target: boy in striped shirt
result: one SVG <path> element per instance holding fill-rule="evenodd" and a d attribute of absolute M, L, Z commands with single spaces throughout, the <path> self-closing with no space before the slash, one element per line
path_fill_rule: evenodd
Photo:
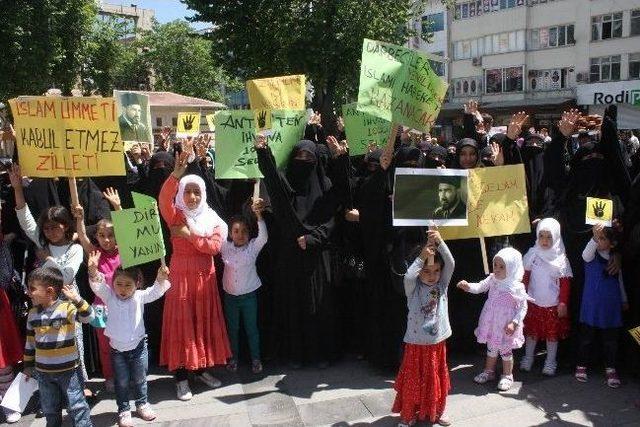
<path fill-rule="evenodd" d="M 76 343 L 75 322 L 89 323 L 94 316 L 92 307 L 69 285 L 63 283 L 63 277 L 59 269 L 45 267 L 34 270 L 28 277 L 28 291 L 33 304 L 27 319 L 27 328 L 24 358 L 24 373 L 28 378 L 33 376 L 37 379 L 40 392 L 42 410 L 46 417 L 48 427 L 62 425 L 62 409 L 67 402 L 67 409 L 75 427 L 93 426 L 90 419 L 90 409 L 83 394 L 83 381 L 78 369 L 79 357 Z"/>

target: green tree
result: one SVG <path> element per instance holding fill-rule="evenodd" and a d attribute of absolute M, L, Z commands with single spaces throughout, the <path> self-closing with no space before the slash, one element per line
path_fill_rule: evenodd
<path fill-rule="evenodd" d="M 363 38 L 370 38 L 403 45 L 414 32 L 408 25 L 409 20 L 421 12 L 425 4 L 435 0 L 410 1 L 406 0 L 227 0 L 182 0 L 197 13 L 192 19 L 211 23 L 213 27 L 211 34 L 215 58 L 230 72 L 234 72 L 244 78 L 266 77 L 287 74 L 304 73 L 312 81 L 315 90 L 313 106 L 322 112 L 325 123 L 331 123 L 334 109 L 348 100 L 352 100 L 357 92 L 359 76 L 359 63 Z M 447 4 L 452 0 L 437 0 Z"/>
<path fill-rule="evenodd" d="M 184 95 L 219 101 L 223 100 L 221 87 L 237 88 L 240 84 L 229 77 L 221 67 L 216 64 L 212 55 L 212 42 L 193 32 L 188 23 L 183 21 L 176 21 L 161 25 L 156 23 L 150 31 L 144 32 L 139 40 L 134 44 L 140 53 L 138 60 L 147 65 L 151 71 L 151 80 L 153 89 L 161 91 L 173 91 Z"/>
<path fill-rule="evenodd" d="M 85 41 L 84 36 L 89 32 L 97 14 L 96 2 L 92 0 L 15 0 L 3 1 L 0 13 L 0 49 L 3 55 L 0 64 L 0 100 L 22 95 L 40 95 L 53 86 L 61 89 L 65 95 L 75 86 L 80 72 Z"/>

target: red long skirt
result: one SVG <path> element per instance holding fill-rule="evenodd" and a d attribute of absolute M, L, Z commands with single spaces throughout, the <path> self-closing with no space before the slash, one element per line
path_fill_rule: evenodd
<path fill-rule="evenodd" d="M 22 360 L 24 346 L 24 342 L 17 328 L 9 300 L 5 291 L 0 288 L 0 368 L 10 367 Z"/>
<path fill-rule="evenodd" d="M 409 422 L 413 420 L 426 421 L 434 423 L 441 417 L 445 409 L 447 396 L 450 389 L 450 380 L 446 357 L 446 348 L 445 341 L 432 345 L 420 345 L 404 343 L 404 354 L 402 362 L 394 387 L 397 393 L 391 412 L 399 413 L 403 422 Z"/>

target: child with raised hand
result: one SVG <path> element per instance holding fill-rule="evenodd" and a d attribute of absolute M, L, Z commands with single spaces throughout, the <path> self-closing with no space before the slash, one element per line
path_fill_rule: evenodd
<path fill-rule="evenodd" d="M 503 372 L 498 385 L 498 390 L 503 391 L 509 390 L 513 383 L 513 357 L 512 350 L 522 347 L 524 341 L 523 328 L 522 324 L 526 314 L 528 296 L 522 281 L 524 273 L 522 255 L 516 249 L 509 247 L 499 251 L 493 258 L 493 273 L 479 283 L 470 283 L 464 280 L 458 282 L 457 287 L 467 292 L 478 294 L 488 292 L 488 297 L 483 307 L 475 333 L 478 342 L 487 345 L 487 356 L 484 370 L 474 378 L 475 383 L 483 384 L 496 378 L 495 374 L 498 355 L 502 357 Z"/>
<path fill-rule="evenodd" d="M 21 171 L 19 165 L 13 165 L 9 177 L 14 190 L 16 205 L 16 212 L 21 228 L 38 249 L 39 257 L 43 262 L 42 267 L 52 267 L 57 269 L 62 273 L 64 284 L 69 285 L 77 292 L 78 288 L 75 281 L 75 277 L 83 260 L 83 252 L 81 246 L 73 242 L 74 226 L 73 219 L 66 207 L 58 206 L 53 206 L 43 212 L 36 223 L 25 200 L 23 188 Z M 80 356 L 79 362 L 84 381 L 88 379 L 83 357 L 84 351 L 82 326 L 76 321 L 76 345 Z M 91 391 L 85 388 L 85 395 L 92 396 Z"/>
<path fill-rule="evenodd" d="M 398 426 L 407 426 L 419 420 L 446 426 L 451 424 L 444 414 L 450 383 L 446 355 L 446 339 L 451 336 L 451 328 L 449 323 L 447 289 L 456 264 L 447 246 L 437 230 L 429 229 L 428 239 L 420 254 L 408 269 L 404 277 L 404 287 L 407 298 L 408 312 L 407 325 L 404 341 L 404 353 L 402 363 L 393 388 L 398 392 L 393 405 L 393 412 L 400 412 L 401 420 Z"/>
<path fill-rule="evenodd" d="M 73 425 L 77 427 L 91 427 L 90 410 L 83 393 L 83 379 L 78 369 L 80 359 L 77 346 L 79 339 L 77 335 L 76 322 L 89 323 L 93 317 L 93 309 L 77 292 L 73 287 L 65 282 L 64 276 L 59 269 L 50 267 L 40 267 L 31 272 L 28 279 L 28 292 L 33 304 L 27 318 L 26 337 L 24 356 L 24 374 L 30 379 L 36 370 L 41 408 L 46 418 L 47 426 L 62 426 L 62 407 L 66 406 Z"/>
<path fill-rule="evenodd" d="M 84 219 L 84 211 L 82 206 L 78 205 L 72 210 L 76 220 L 76 229 L 79 241 L 88 257 L 94 250 L 101 253 L 98 265 L 99 272 L 103 274 L 107 285 L 111 286 L 114 272 L 120 265 L 120 259 L 112 222 L 107 219 L 101 219 L 95 226 L 95 238 L 98 243 L 97 247 L 93 244 L 87 234 Z M 105 304 L 97 295 L 93 302 L 95 318 L 91 325 L 95 328 L 98 344 L 100 361 L 107 391 L 114 392 L 113 377 L 111 366 L 109 339 L 104 335 L 105 324 L 108 314 Z M 103 194 L 116 211 L 122 209 L 118 192 L 110 187 Z"/>
<path fill-rule="evenodd" d="M 625 291 L 621 272 L 615 275 L 610 275 L 607 271 L 607 264 L 617 244 L 617 236 L 613 228 L 605 227 L 601 224 L 593 225 L 593 237 L 587 244 L 582 255 L 585 265 L 585 278 L 580 311 L 580 335 L 578 355 L 578 364 L 576 368 L 575 377 L 579 382 L 587 382 L 587 367 L 592 352 L 593 342 L 597 333 L 601 336 L 605 367 L 606 382 L 609 387 L 616 388 L 621 385 L 616 369 L 616 362 L 619 332 L 622 325 L 622 311 L 628 309 L 627 296 Z"/>
<path fill-rule="evenodd" d="M 252 370 L 255 374 L 262 372 L 262 365 L 260 355 L 259 331 L 257 326 L 258 290 L 262 285 L 256 269 L 256 260 L 262 248 L 266 244 L 268 237 L 266 225 L 262 217 L 264 203 L 262 199 L 255 199 L 251 207 L 258 221 L 258 237 L 249 240 L 249 224 L 246 218 L 239 216 L 232 218 L 230 222 L 229 236 L 221 245 L 221 255 L 225 265 L 223 278 L 225 315 L 232 356 L 226 368 L 234 373 L 237 369 L 239 344 L 240 317 L 247 335 L 252 364 Z"/>
<path fill-rule="evenodd" d="M 99 271 L 101 252 L 93 250 L 88 259 L 89 281 L 91 289 L 105 303 L 110 314 L 106 322 L 105 335 L 109 340 L 111 351 L 111 361 L 115 379 L 116 400 L 118 408 L 118 426 L 128 427 L 133 425 L 130 409 L 129 388 L 132 383 L 137 414 L 145 421 L 155 420 L 156 416 L 147 399 L 147 384 L 148 356 L 146 334 L 144 323 L 144 304 L 150 303 L 160 298 L 171 287 L 168 279 L 169 271 L 166 266 L 160 266 L 154 285 L 144 290 L 140 290 L 142 276 L 138 268 L 118 269 L 114 272 L 112 286 L 107 284 L 103 273 Z"/>
<path fill-rule="evenodd" d="M 549 376 L 555 375 L 557 364 L 556 358 L 559 340 L 567 338 L 569 334 L 568 304 L 571 279 L 573 275 L 565 250 L 561 235 L 561 230 L 559 222 L 552 218 L 546 218 L 537 223 L 537 239 L 535 245 L 526 254 L 523 259 L 525 272 L 524 281 L 528 294 L 534 301 L 529 303 L 526 316 L 524 320 L 524 332 L 526 339 L 525 355 L 521 360 L 520 369 L 524 371 L 530 371 L 534 361 L 534 352 L 538 340 L 546 340 L 547 354 L 542 373 Z"/>

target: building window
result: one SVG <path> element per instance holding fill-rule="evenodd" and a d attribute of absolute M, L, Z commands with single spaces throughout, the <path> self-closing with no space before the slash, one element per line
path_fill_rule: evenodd
<path fill-rule="evenodd" d="M 433 60 L 429 60 L 429 63 L 431 67 L 435 74 L 441 77 L 444 77 L 445 73 L 445 63 L 443 62 Z M 441 56 L 444 60 L 444 54 L 443 50 L 438 52 L 434 52 L 433 54 L 437 56 Z"/>
<path fill-rule="evenodd" d="M 590 82 L 609 81 L 620 80 L 620 62 L 621 58 L 619 54 L 614 56 L 610 56 L 597 58 L 591 58 L 590 67 Z"/>
<path fill-rule="evenodd" d="M 444 13 L 438 13 L 434 14 L 427 15 L 422 17 L 422 35 L 432 33 L 444 30 Z"/>
<path fill-rule="evenodd" d="M 156 127 L 160 127 L 164 126 L 162 124 L 162 119 L 161 117 L 157 117 L 156 120 Z"/>
<path fill-rule="evenodd" d="M 455 19 L 466 19 L 492 12 L 500 11 L 500 10 L 513 8 L 521 6 L 525 6 L 526 2 L 525 0 L 484 0 L 478 1 L 467 1 L 456 4 L 455 9 Z"/>
<path fill-rule="evenodd" d="M 479 77 L 469 77 L 454 79 L 452 81 L 453 95 L 457 97 L 465 97 L 476 96 L 480 95 L 481 91 L 481 82 L 482 78 L 478 76 Z"/>
<path fill-rule="evenodd" d="M 525 49 L 525 30 L 508 32 L 490 35 L 476 39 L 460 41 L 454 44 L 454 60 L 468 59 L 484 55 L 497 54 L 517 51 L 521 51 Z"/>
<path fill-rule="evenodd" d="M 172 117 L 172 126 L 175 127 L 177 126 L 177 117 Z"/>
<path fill-rule="evenodd" d="M 523 66 L 513 67 L 490 69 L 485 70 L 485 89 L 487 94 L 494 93 L 519 92 L 523 91 Z"/>
<path fill-rule="evenodd" d="M 603 40 L 622 37 L 622 19 L 623 15 L 622 12 L 611 14 L 592 17 L 592 41 Z"/>
<path fill-rule="evenodd" d="M 638 10 L 632 10 L 631 13 L 631 17 L 630 34 L 631 36 L 640 35 L 640 9 L 636 9 Z"/>
<path fill-rule="evenodd" d="M 568 79 L 569 73 L 568 68 L 563 68 L 561 69 L 531 70 L 528 71 L 529 85 L 530 90 L 535 91 L 544 91 L 564 89 L 570 87 L 569 78 Z"/>
<path fill-rule="evenodd" d="M 558 47 L 575 44 L 574 35 L 574 24 L 568 25 L 530 30 L 529 35 L 529 49 L 533 50 L 547 48 Z"/>
<path fill-rule="evenodd" d="M 632 53 L 634 54 L 629 54 L 629 78 L 632 79 L 639 79 L 640 77 L 640 53 Z"/>

